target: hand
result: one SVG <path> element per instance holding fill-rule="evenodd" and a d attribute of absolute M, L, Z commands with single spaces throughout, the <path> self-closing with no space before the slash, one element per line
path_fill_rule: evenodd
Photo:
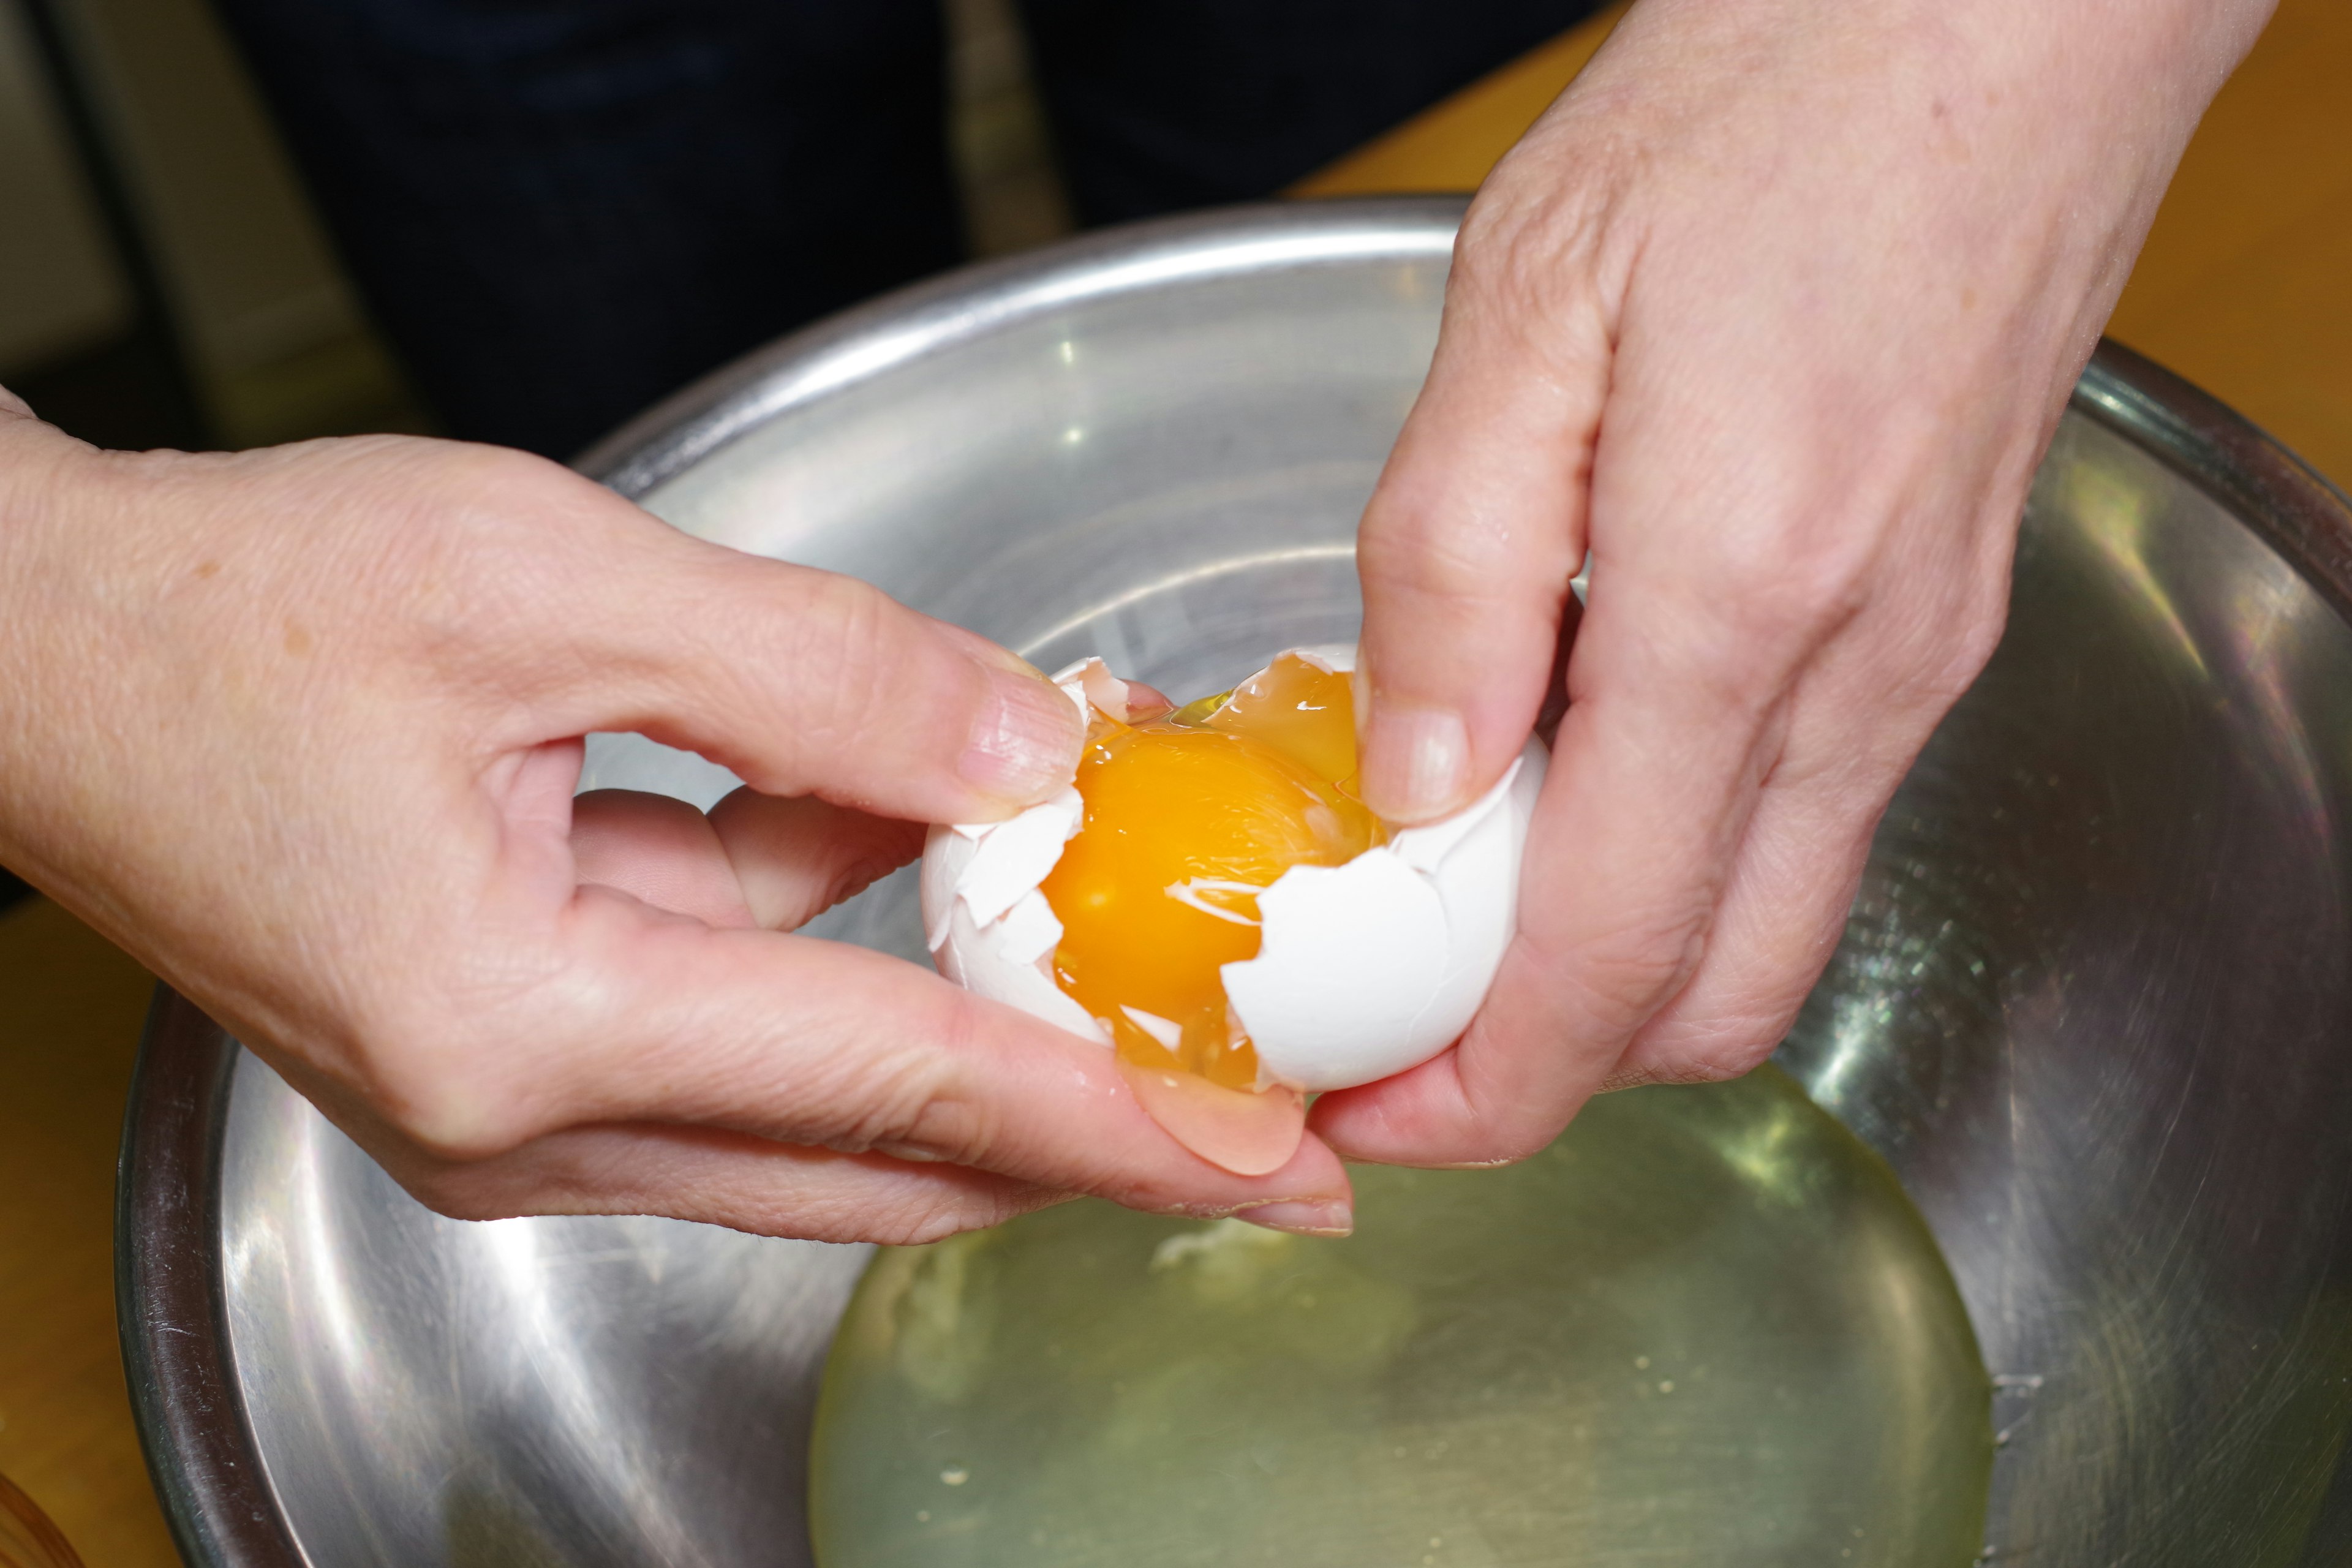
<path fill-rule="evenodd" d="M 1410 1074 L 1321 1100 L 1313 1125 L 1346 1156 L 1421 1164 L 1496 1163 L 1539 1149 L 1598 1089 L 1738 1075 L 1772 1050 L 1837 942 L 1876 820 L 1933 727 L 1989 658 L 2001 629 L 2016 528 L 2030 479 L 2197 117 L 2267 17 L 2269 0 L 2169 0 L 2053 5 L 2036 0 L 1642 0 L 1580 79 L 1493 174 L 1465 222 L 1433 367 L 1363 521 L 1366 793 L 1384 817 L 1425 821 L 1476 796 L 1517 752 L 1544 698 L 1570 579 L 1591 551 L 1591 591 L 1566 676 L 1570 702 L 1527 853 L 1519 935 L 1478 1019 L 1453 1050 Z"/>
<path fill-rule="evenodd" d="M 1215 1215 L 1284 1201 L 1250 1217 L 1309 1228 L 1346 1227 L 1347 1177 L 1314 1139 L 1273 1176 L 1240 1179 L 1186 1153 L 1136 1106 L 1108 1052 L 880 954 L 782 933 L 919 850 L 919 822 L 1004 816 L 1067 783 L 1080 740 L 1071 704 L 1017 658 L 846 579 L 698 543 L 557 466 L 506 451 L 394 437 L 331 442 L 228 457 L 99 454 L 32 420 L 12 401 L 0 422 L 0 856 L 221 1019 L 426 1203 L 455 1215 L 640 1211 L 824 1239 L 924 1240 L 1085 1191 L 1150 1209 Z M 574 795 L 583 733 L 630 730 L 702 752 L 751 782 L 708 816 L 658 796 Z"/>

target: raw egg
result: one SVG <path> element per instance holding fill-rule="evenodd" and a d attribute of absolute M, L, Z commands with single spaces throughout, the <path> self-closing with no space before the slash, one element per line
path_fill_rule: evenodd
<path fill-rule="evenodd" d="M 1097 659 L 1055 677 L 1088 721 L 1087 741 L 1071 787 L 1006 823 L 935 827 L 926 849 L 921 886 L 929 945 L 950 979 L 1113 1047 L 1151 1113 L 1196 1151 L 1236 1169 L 1286 1160 L 1303 1123 L 1303 1093 L 1367 1083 L 1427 1060 L 1455 1038 L 1475 1013 L 1514 930 L 1518 862 L 1547 753 L 1534 740 L 1486 795 L 1443 823 L 1392 830 L 1357 798 L 1351 649 L 1289 650 L 1234 689 L 1173 710 L 1142 703 Z"/>

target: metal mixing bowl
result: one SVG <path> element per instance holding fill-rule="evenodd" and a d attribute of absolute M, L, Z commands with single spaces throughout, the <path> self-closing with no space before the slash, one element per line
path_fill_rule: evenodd
<path fill-rule="evenodd" d="M 1780 1059 L 1894 1164 L 1945 1247 L 2002 1391 L 1990 1546 L 2038 1564 L 2338 1564 L 2352 1557 L 2352 1305 L 2346 1294 L 2352 1142 L 2352 516 L 2342 498 L 2213 402 L 2126 352 L 2105 349 L 2084 379 L 2038 481 L 2021 545 L 2011 629 L 1993 665 L 1937 734 L 1885 820 L 1843 946 Z M 121 1232 L 124 1341 L 152 1462 L 184 1551 L 199 1565 L 803 1563 L 803 1458 L 817 1363 L 864 1252 L 635 1218 L 455 1224 L 421 1210 L 272 1074 L 169 994 L 157 1009 L 127 1132 Z M 1051 664 L 1089 650 L 1174 692 L 1216 689 L 1276 646 L 1348 638 L 1357 621 L 1351 528 L 1429 359 L 1457 202 L 1273 206 L 1124 230 L 949 278 L 799 336 L 686 394 L 599 449 L 586 466 L 682 528 L 734 545 L 851 572 Z M 709 800 L 726 784 L 714 768 L 635 741 L 598 741 L 593 775 Z M 886 885 L 833 922 L 859 939 L 904 945 L 912 931 L 902 885 Z"/>

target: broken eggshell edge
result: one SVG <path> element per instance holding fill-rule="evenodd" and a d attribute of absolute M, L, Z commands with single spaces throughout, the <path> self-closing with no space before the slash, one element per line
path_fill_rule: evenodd
<path fill-rule="evenodd" d="M 1440 823 L 1405 829 L 1339 868 L 1294 867 L 1260 895 L 1261 953 L 1222 968 L 1228 997 L 1257 1051 L 1264 1081 L 1310 1091 L 1352 1087 L 1401 1072 L 1443 1051 L 1474 1016 L 1515 930 L 1519 859 L 1548 755 L 1533 740 L 1492 789 L 1470 806 Z M 1084 808 L 1074 787 L 1003 823 L 933 826 L 919 875 L 927 942 L 941 973 L 954 983 L 1108 1046 L 1109 1034 L 1053 980 L 1050 960 L 1063 931 L 1038 887 L 1082 822 Z M 1088 718 L 1089 707 L 1125 722 L 1126 688 L 1098 658 L 1086 659 L 1052 678 Z M 1351 647 L 1286 649 L 1335 674 L 1353 669 Z"/>
<path fill-rule="evenodd" d="M 1549 758 L 1542 744 L 1532 740 L 1484 797 L 1444 822 L 1404 830 L 1339 868 L 1295 866 L 1260 895 L 1260 955 L 1222 967 L 1226 993 L 1270 1079 L 1310 1091 L 1353 1087 L 1394 1075 L 1432 1058 L 1457 1038 L 1479 1008 L 1515 931 L 1519 868 L 1528 824 Z"/>

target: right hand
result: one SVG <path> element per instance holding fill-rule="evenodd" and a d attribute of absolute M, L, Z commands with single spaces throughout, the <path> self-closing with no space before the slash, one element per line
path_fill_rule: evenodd
<path fill-rule="evenodd" d="M 606 1212 L 660 1214 L 782 1236 L 905 1242 L 934 1238 L 1082 1192 L 1151 1210 L 1344 1230 L 1349 1186 L 1337 1158 L 1312 1136 L 1271 1176 L 1239 1178 L 1189 1154 L 1138 1108 L 1109 1052 L 891 958 L 786 932 L 919 850 L 922 822 L 1002 818 L 1067 784 L 1080 741 L 1072 706 L 1018 658 L 849 579 L 699 543 L 552 463 L 495 448 L 377 437 L 225 456 L 98 453 L 0 401 L 0 857 L 221 1020 L 428 1205 L 457 1216 Z M 574 794 L 584 733 L 627 730 L 703 753 L 750 782 L 708 816 L 663 796 Z"/>
<path fill-rule="evenodd" d="M 1312 1126 L 1350 1159 L 1429 1165 L 1494 1164 L 1540 1151 L 1601 1089 L 1744 1074 L 1775 1049 L 1838 944 L 1878 819 L 1931 733 L 1995 648 L 2006 611 L 2015 538 L 2031 480 L 2199 115 L 2263 25 L 2270 0 L 2140 0 L 2121 9 L 2011 0 L 1640 0 L 1584 73 L 1488 178 L 1463 224 L 1433 367 L 1365 515 L 1358 555 L 1365 591 L 1363 797 L 1391 823 L 1429 822 L 1478 797 L 1516 757 L 1547 700 L 1570 696 L 1528 838 L 1517 934 L 1479 1016 L 1452 1049 L 1403 1075 L 1318 1100 Z M 1573 576 L 1589 556 L 1591 594 L 1562 678 L 1553 664 Z"/>

